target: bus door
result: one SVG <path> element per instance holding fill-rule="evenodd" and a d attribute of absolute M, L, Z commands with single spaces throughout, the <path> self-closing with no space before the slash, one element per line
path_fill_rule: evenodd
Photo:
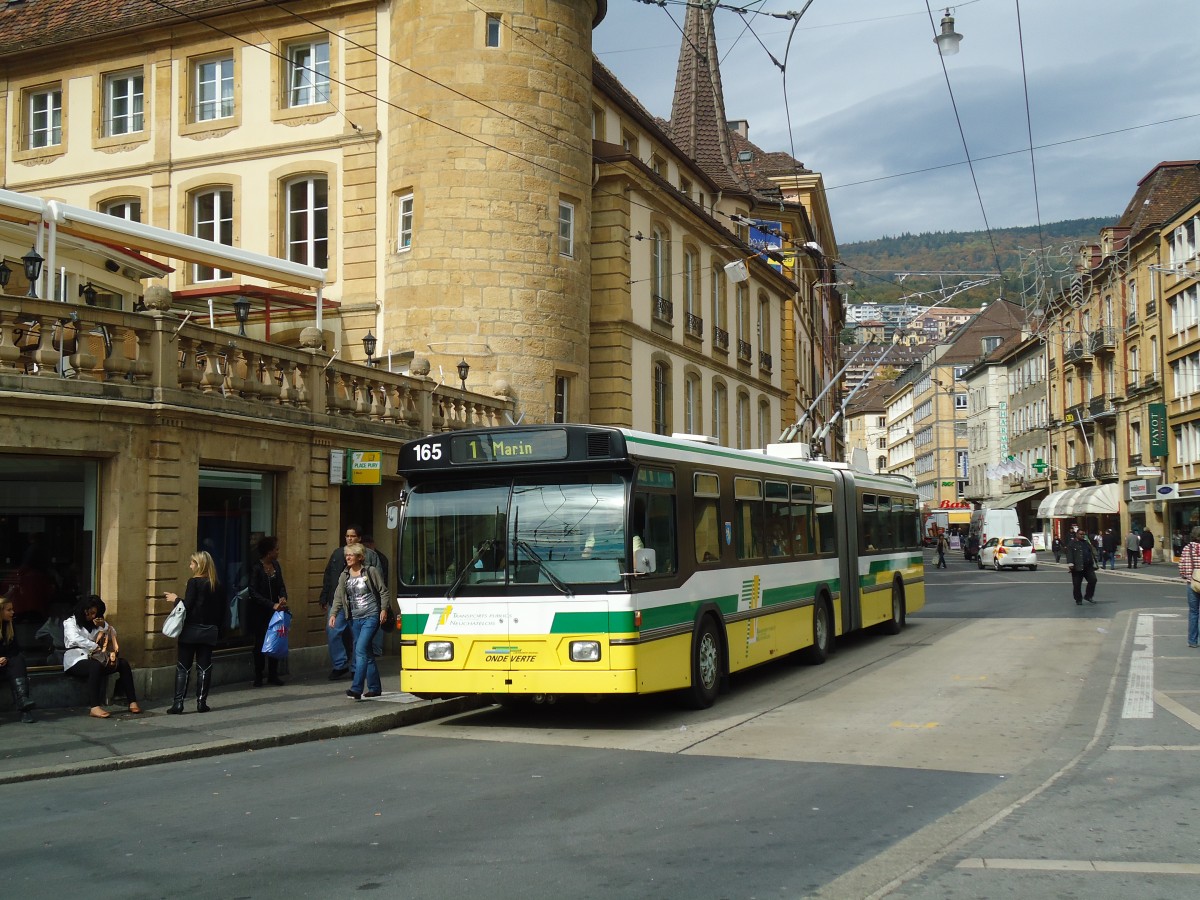
<path fill-rule="evenodd" d="M 837 520 L 839 553 L 842 590 L 841 595 L 842 633 L 862 628 L 861 601 L 861 589 L 859 571 L 860 556 L 866 548 L 860 546 L 858 523 L 860 517 L 859 504 L 853 475 L 848 472 L 839 472 L 835 490 L 835 501 L 839 509 Z"/>

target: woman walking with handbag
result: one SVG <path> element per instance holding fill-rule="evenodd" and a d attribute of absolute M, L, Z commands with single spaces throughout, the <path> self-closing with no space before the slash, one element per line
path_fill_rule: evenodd
<path fill-rule="evenodd" d="M 350 623 L 355 657 L 352 686 L 345 694 L 355 700 L 380 696 L 382 692 L 381 678 L 372 648 L 374 636 L 388 616 L 390 600 L 382 575 L 376 567 L 364 565 L 365 549 L 362 544 L 356 543 L 345 546 L 344 556 L 347 566 L 340 576 L 334 595 L 329 621 L 331 628 L 338 613 L 342 612 Z"/>
<path fill-rule="evenodd" d="M 187 584 L 183 601 L 186 612 L 183 628 L 178 639 L 174 697 L 172 706 L 166 711 L 170 714 L 182 714 L 193 662 L 197 669 L 196 710 L 201 713 L 211 711 L 206 701 L 211 686 L 213 646 L 217 643 L 224 609 L 225 593 L 217 578 L 214 561 L 208 552 L 200 551 L 191 555 L 189 565 L 192 575 Z M 167 591 L 164 596 L 173 605 L 178 599 L 178 595 Z"/>
<path fill-rule="evenodd" d="M 1191 529 L 1190 541 L 1181 552 L 1178 565 L 1181 579 L 1187 584 L 1188 620 L 1187 642 L 1189 648 L 1197 648 L 1200 644 L 1200 526 L 1196 526 Z"/>
<path fill-rule="evenodd" d="M 283 684 L 278 675 L 278 658 L 263 655 L 263 645 L 273 613 L 288 610 L 287 591 L 278 561 L 279 551 L 279 539 L 274 536 L 265 536 L 255 545 L 259 563 L 251 567 L 248 583 L 247 606 L 244 611 L 247 628 L 251 638 L 254 670 L 254 687 L 262 687 L 264 679 L 264 664 L 266 669 L 266 684 L 279 686 Z"/>

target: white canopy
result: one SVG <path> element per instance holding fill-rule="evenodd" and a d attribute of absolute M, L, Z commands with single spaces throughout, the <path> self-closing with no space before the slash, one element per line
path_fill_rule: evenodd
<path fill-rule="evenodd" d="M 1119 484 L 1105 484 L 1096 486 L 1072 489 L 1051 493 L 1039 504 L 1037 517 L 1042 519 L 1053 518 L 1068 518 L 1081 515 L 1117 514 L 1119 510 Z"/>

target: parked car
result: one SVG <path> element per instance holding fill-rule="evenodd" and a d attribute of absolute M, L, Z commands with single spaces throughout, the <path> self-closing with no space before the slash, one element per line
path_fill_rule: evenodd
<path fill-rule="evenodd" d="M 1031 541 L 1027 537 L 1019 536 L 1015 537 L 997 537 L 989 538 L 977 554 L 978 566 L 981 570 L 989 565 L 998 571 L 1003 568 L 1018 568 L 1027 566 L 1031 570 L 1037 570 L 1037 556 Z"/>

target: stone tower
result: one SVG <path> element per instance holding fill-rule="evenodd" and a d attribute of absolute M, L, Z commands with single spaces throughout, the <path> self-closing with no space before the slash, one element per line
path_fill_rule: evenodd
<path fill-rule="evenodd" d="M 590 284 L 592 29 L 606 11 L 606 0 L 505 0 L 482 8 L 455 0 L 407 0 L 390 4 L 393 23 L 388 84 L 387 223 L 389 246 L 385 256 L 381 346 L 412 349 L 431 360 L 433 377 L 456 383 L 455 365 L 464 357 L 471 367 L 467 387 L 490 393 L 496 378 L 509 382 L 527 424 L 552 421 L 556 377 L 570 379 L 570 419 L 586 421 Z M 574 214 L 566 246 L 560 239 L 563 203 Z M 411 208 L 411 244 L 401 247 L 406 211 Z"/>

